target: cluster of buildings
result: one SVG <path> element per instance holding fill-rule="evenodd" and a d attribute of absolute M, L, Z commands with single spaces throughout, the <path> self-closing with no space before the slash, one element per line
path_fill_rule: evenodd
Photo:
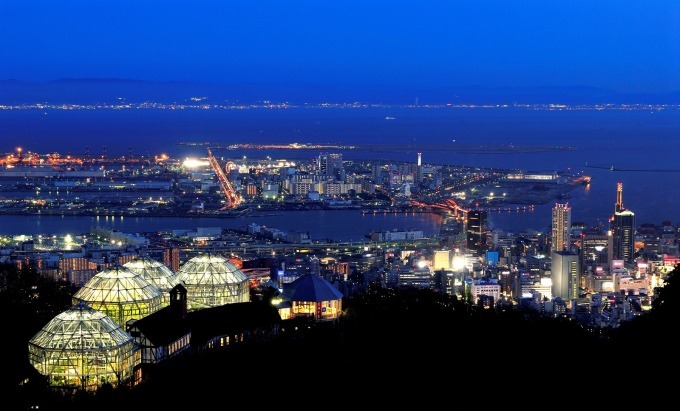
<path fill-rule="evenodd" d="M 569 315 L 588 325 L 597 326 L 616 326 L 639 315 L 651 307 L 655 289 L 663 286 L 665 275 L 680 262 L 678 251 L 680 231 L 669 222 L 663 222 L 661 226 L 647 225 L 636 227 L 635 213 L 623 206 L 623 185 L 619 182 L 614 210 L 609 219 L 609 227 L 590 228 L 571 220 L 571 207 L 566 203 L 556 203 L 552 210 L 551 228 L 549 233 L 508 233 L 498 230 L 491 233 L 486 230 L 484 212 L 472 212 L 465 223 L 466 241 L 453 256 L 451 250 L 435 251 L 446 256 L 432 261 L 440 261 L 435 268 L 443 270 L 441 285 L 447 293 L 455 293 L 483 306 L 493 306 L 490 301 L 503 305 L 510 301 L 551 316 Z"/>
<path fill-rule="evenodd" d="M 198 214 L 217 213 L 224 205 L 224 193 L 211 162 L 193 158 L 182 160 L 170 158 L 164 155 L 148 159 L 131 154 L 118 157 L 107 156 L 105 152 L 100 156 L 61 157 L 57 154 L 42 156 L 35 153 L 13 153 L 0 158 L 0 188 L 8 191 L 27 192 L 26 196 L 0 202 L 0 211 L 12 213 L 51 213 L 135 215 L 178 215 L 189 212 Z M 417 162 L 345 161 L 341 153 L 320 152 L 304 162 L 264 159 L 227 160 L 223 174 L 233 191 L 245 206 L 267 204 L 271 206 L 283 207 L 313 203 L 332 208 L 355 208 L 376 205 L 376 193 L 393 201 L 406 200 L 424 191 L 438 189 L 450 179 L 464 180 L 471 170 L 445 170 L 440 166 L 424 165 L 419 152 Z M 226 159 L 221 158 L 216 164 L 221 168 Z M 379 206 L 389 206 L 389 202 Z"/>

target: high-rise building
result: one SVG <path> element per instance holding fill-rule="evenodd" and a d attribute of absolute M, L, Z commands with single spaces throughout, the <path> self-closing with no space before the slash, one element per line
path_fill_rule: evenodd
<path fill-rule="evenodd" d="M 321 153 L 316 159 L 316 163 L 317 167 L 318 175 L 330 176 L 334 176 L 336 172 L 343 169 L 343 165 L 342 154 L 336 153 Z"/>
<path fill-rule="evenodd" d="M 571 222 L 571 209 L 566 203 L 564 204 L 556 203 L 552 210 L 552 225 L 551 231 L 552 235 L 551 242 L 551 251 L 561 251 L 569 249 L 570 244 Z"/>
<path fill-rule="evenodd" d="M 481 256 L 487 249 L 487 233 L 486 218 L 487 216 L 486 211 L 476 210 L 471 210 L 467 212 L 466 230 L 467 234 L 467 249 Z"/>
<path fill-rule="evenodd" d="M 610 218 L 610 229 L 612 237 L 613 253 L 612 258 L 616 260 L 623 260 L 625 263 L 632 264 L 635 256 L 635 250 L 634 246 L 635 236 L 635 215 L 631 210 L 627 210 L 623 205 L 622 194 L 623 188 L 621 183 L 617 183 L 617 200 L 615 206 L 615 211 Z"/>
<path fill-rule="evenodd" d="M 599 231 L 591 231 L 585 230 L 581 236 L 581 245 L 580 249 L 581 261 L 581 267 L 584 271 L 596 271 L 596 266 L 605 269 L 609 266 L 612 252 L 611 247 L 612 249 L 611 233 L 605 234 Z"/>
<path fill-rule="evenodd" d="M 552 294 L 553 298 L 558 297 L 566 301 L 579 297 L 580 271 L 579 262 L 579 255 L 569 251 L 556 251 L 551 254 L 552 265 L 551 263 Z"/>

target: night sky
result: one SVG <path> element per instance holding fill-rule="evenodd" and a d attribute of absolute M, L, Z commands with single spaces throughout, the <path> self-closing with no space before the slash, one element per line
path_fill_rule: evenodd
<path fill-rule="evenodd" d="M 0 1 L 0 78 L 39 82 L 62 78 L 103 78 L 269 85 L 284 84 L 350 86 L 372 85 L 429 87 L 448 86 L 595 86 L 623 92 L 662 92 L 680 89 L 680 2 L 668 0 L 552 1 L 456 1 L 194 1 L 49 1 Z"/>

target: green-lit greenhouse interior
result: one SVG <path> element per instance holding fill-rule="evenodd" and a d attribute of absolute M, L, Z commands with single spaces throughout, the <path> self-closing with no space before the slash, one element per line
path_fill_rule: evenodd
<path fill-rule="evenodd" d="M 57 388 L 95 390 L 103 384 L 108 383 L 115 387 L 130 381 L 133 376 L 134 358 L 133 338 L 123 330 L 121 326 L 104 314 L 82 303 L 80 303 L 55 317 L 39 331 L 29 342 L 29 361 L 41 374 L 47 377 L 50 385 Z"/>
<path fill-rule="evenodd" d="M 193 310 L 218 306 L 231 303 L 248 302 L 250 298 L 250 291 L 247 276 L 232 263 L 220 255 L 210 254 L 195 256 L 185 263 L 178 272 L 179 281 L 183 283 L 187 290 L 188 309 Z"/>
<path fill-rule="evenodd" d="M 128 320 L 142 318 L 160 309 L 163 303 L 163 294 L 156 286 L 152 284 L 141 275 L 123 266 L 114 266 L 106 269 L 97 274 L 81 287 L 73 296 L 73 303 L 83 302 L 92 308 L 102 312 L 124 327 Z"/>
<path fill-rule="evenodd" d="M 169 292 L 174 286 L 178 284 L 178 276 L 172 270 L 162 263 L 147 257 L 141 256 L 123 265 L 128 269 L 140 275 L 161 291 L 163 295 L 163 306 L 167 306 L 169 303 Z"/>

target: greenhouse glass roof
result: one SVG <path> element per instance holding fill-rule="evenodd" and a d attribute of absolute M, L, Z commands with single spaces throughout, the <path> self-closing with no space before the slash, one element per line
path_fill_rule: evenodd
<path fill-rule="evenodd" d="M 214 285 L 239 284 L 247 281 L 247 276 L 242 272 L 232 263 L 223 257 L 215 254 L 208 254 L 204 255 L 200 255 L 189 260 L 182 266 L 178 272 L 179 281 L 187 285 Z"/>
<path fill-rule="evenodd" d="M 29 343 L 44 349 L 65 350 L 102 350 L 119 347 L 132 342 L 132 337 L 123 330 L 114 320 L 102 313 L 91 308 L 86 303 L 80 303 L 57 315 L 32 337 Z"/>
<path fill-rule="evenodd" d="M 117 265 L 106 269 L 98 273 L 86 283 L 75 293 L 73 298 L 77 300 L 89 302 L 109 302 L 114 303 L 147 301 L 158 299 L 162 299 L 162 291 L 145 279 L 142 275 L 135 272 L 124 266 Z"/>
<path fill-rule="evenodd" d="M 143 276 L 143 277 L 162 291 L 168 291 L 178 284 L 178 276 L 172 270 L 162 263 L 147 257 L 139 257 L 123 265 L 134 272 Z"/>

